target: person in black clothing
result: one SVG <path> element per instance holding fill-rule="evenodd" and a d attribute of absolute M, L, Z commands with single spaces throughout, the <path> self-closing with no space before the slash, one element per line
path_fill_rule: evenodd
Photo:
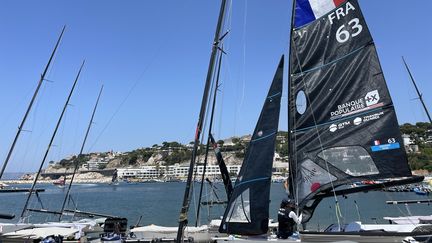
<path fill-rule="evenodd" d="M 302 218 L 302 214 L 298 218 L 295 212 L 294 213 L 295 207 L 295 203 L 290 200 L 288 200 L 284 199 L 281 203 L 280 208 L 278 212 L 278 230 L 277 237 L 281 239 L 286 239 L 292 235 L 293 235 L 294 231 L 295 225 L 301 223 Z"/>

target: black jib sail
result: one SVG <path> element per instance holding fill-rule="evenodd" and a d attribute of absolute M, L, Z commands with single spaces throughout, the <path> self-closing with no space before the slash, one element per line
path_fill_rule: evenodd
<path fill-rule="evenodd" d="M 387 87 L 372 38 L 356 0 L 348 0 L 334 9 L 311 23 L 292 29 L 290 57 L 289 112 L 290 146 L 290 195 L 297 200 L 300 208 L 314 207 L 319 203 L 311 201 L 318 194 L 337 195 L 331 191 L 338 186 L 368 179 L 380 179 L 412 176 L 407 161 L 392 100 Z M 301 12 L 303 7 L 298 0 L 295 11 Z M 304 220 L 308 221 L 311 215 L 306 213 Z M 299 26 L 297 14 L 295 26 Z"/>
<path fill-rule="evenodd" d="M 265 234 L 268 230 L 270 185 L 271 183 L 272 167 L 275 148 L 275 141 L 278 129 L 279 116 L 280 110 L 280 103 L 282 92 L 283 68 L 283 56 L 278 67 L 253 134 L 249 145 L 247 149 L 243 163 L 237 179 L 230 199 L 223 217 L 219 232 L 223 233 L 247 235 Z"/>

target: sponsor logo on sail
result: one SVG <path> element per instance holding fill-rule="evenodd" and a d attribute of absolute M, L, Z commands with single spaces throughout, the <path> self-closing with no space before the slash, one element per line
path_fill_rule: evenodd
<path fill-rule="evenodd" d="M 356 117 L 358 118 L 355 118 L 353 122 L 355 124 L 353 125 L 357 125 L 356 126 L 361 124 L 363 120 L 361 117 Z"/>
<path fill-rule="evenodd" d="M 331 124 L 329 128 L 330 132 L 335 132 L 337 129 L 337 125 L 336 124 L 332 124 L 332 126 Z"/>
<path fill-rule="evenodd" d="M 379 90 L 375 90 L 373 91 L 372 91 L 366 94 L 365 98 L 364 98 L 366 102 L 366 106 L 369 106 L 377 104 L 379 102 L 380 98 L 378 91 Z"/>
<path fill-rule="evenodd" d="M 383 106 L 383 103 L 380 103 L 380 97 L 379 92 L 378 90 L 374 90 L 369 92 L 362 98 L 361 98 L 344 103 L 337 106 L 337 110 L 330 112 L 331 120 L 337 119 L 357 113 L 369 110 L 375 108 Z M 362 122 L 366 121 L 364 118 Z"/>
<path fill-rule="evenodd" d="M 380 119 L 381 116 L 384 115 L 384 112 L 380 112 L 376 113 L 369 115 L 363 117 L 363 122 L 372 121 L 372 120 L 376 120 Z"/>
<path fill-rule="evenodd" d="M 336 131 L 347 127 L 353 124 L 353 125 L 358 126 L 364 123 L 380 119 L 383 114 L 384 116 L 384 112 L 382 111 L 369 115 L 361 116 L 357 117 L 351 121 L 347 121 L 339 123 L 336 123 L 329 126 L 329 131 L 332 132 L 336 132 Z"/>
<path fill-rule="evenodd" d="M 352 124 L 351 123 L 350 121 L 344 121 L 346 122 L 337 123 L 339 124 L 334 124 L 330 125 L 329 129 L 331 133 L 332 132 L 336 132 L 335 131 L 343 129 L 348 126 Z"/>

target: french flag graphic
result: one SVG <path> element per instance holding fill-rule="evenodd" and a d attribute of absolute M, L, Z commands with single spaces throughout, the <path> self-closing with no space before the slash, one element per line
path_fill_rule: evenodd
<path fill-rule="evenodd" d="M 309 23 L 321 17 L 331 11 L 335 8 L 341 5 L 346 0 L 296 0 L 295 19 L 295 28 L 300 27 Z"/>
<path fill-rule="evenodd" d="M 374 143 L 375 146 L 377 146 L 381 144 L 382 143 L 378 140 L 375 140 Z"/>

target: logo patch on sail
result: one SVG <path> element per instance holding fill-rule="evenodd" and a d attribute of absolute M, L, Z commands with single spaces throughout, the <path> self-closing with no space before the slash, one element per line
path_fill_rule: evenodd
<path fill-rule="evenodd" d="M 380 98 L 379 94 L 377 90 L 375 90 L 370 92 L 365 96 L 366 106 L 369 106 L 377 104 L 379 102 Z"/>
<path fill-rule="evenodd" d="M 395 138 L 390 138 L 388 139 L 387 140 L 388 144 L 381 144 L 381 141 L 379 140 L 374 140 L 373 145 L 371 148 L 372 152 L 376 152 L 388 150 L 398 149 L 400 148 L 400 144 L 397 142 Z"/>
<path fill-rule="evenodd" d="M 349 127 L 352 125 L 357 126 L 361 125 L 361 124 L 380 119 L 384 114 L 384 112 L 382 111 L 380 112 L 374 113 L 370 115 L 366 115 L 357 117 L 352 120 L 352 122 L 350 121 L 345 121 L 340 123 L 332 124 L 329 127 L 329 131 L 331 132 L 335 132 L 338 130 L 345 129 L 343 128 Z"/>
<path fill-rule="evenodd" d="M 330 114 L 331 118 L 330 119 L 332 120 L 337 119 L 357 113 L 369 110 L 375 108 L 383 106 L 383 103 L 379 103 L 380 99 L 381 99 L 378 90 L 374 90 L 369 92 L 362 98 L 361 98 L 344 103 L 337 106 L 337 110 L 331 112 Z"/>

